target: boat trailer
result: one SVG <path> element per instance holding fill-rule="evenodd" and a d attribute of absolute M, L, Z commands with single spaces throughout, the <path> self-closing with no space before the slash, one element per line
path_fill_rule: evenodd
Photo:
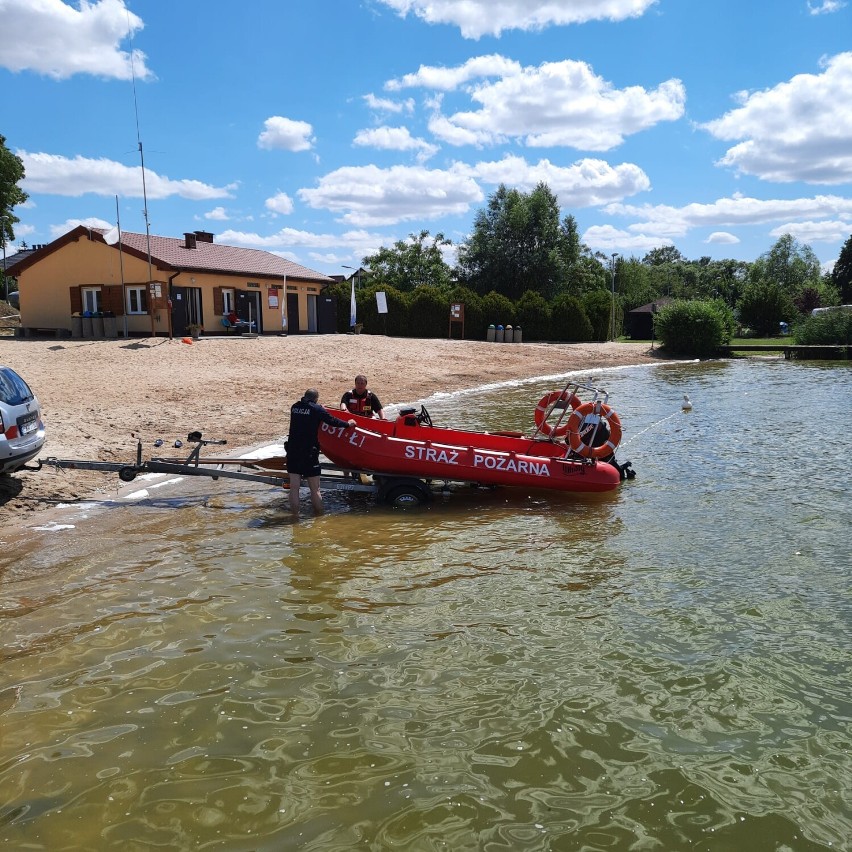
<path fill-rule="evenodd" d="M 45 467 L 67 470 L 90 470 L 116 473 L 122 482 L 131 483 L 141 474 L 158 474 L 207 477 L 214 480 L 225 479 L 258 482 L 285 489 L 289 488 L 289 475 L 286 470 L 283 456 L 260 458 L 208 458 L 201 455 L 203 447 L 227 445 L 227 440 L 204 440 L 200 431 L 194 431 L 187 436 L 187 442 L 195 445 L 186 458 L 168 458 L 154 457 L 144 460 L 142 440 L 137 438 L 135 462 L 127 463 L 51 457 L 37 459 L 37 466 L 28 466 L 23 469 L 36 472 Z M 373 495 L 377 501 L 398 508 L 410 508 L 429 502 L 434 493 L 430 483 L 409 476 L 377 475 L 335 466 L 324 461 L 321 482 L 322 489 Z M 443 491 L 449 491 L 449 483 L 445 483 Z M 182 446 L 182 442 L 176 441 L 175 446 Z"/>

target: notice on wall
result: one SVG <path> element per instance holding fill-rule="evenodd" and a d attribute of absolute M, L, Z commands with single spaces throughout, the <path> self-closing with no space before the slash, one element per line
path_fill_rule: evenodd
<path fill-rule="evenodd" d="M 279 306 L 279 294 L 277 288 L 271 288 L 268 292 L 268 304 L 269 308 L 273 308 L 277 309 Z"/>
<path fill-rule="evenodd" d="M 377 308 L 379 314 L 387 314 L 388 312 L 386 297 L 386 293 L 382 291 L 377 291 L 375 295 L 376 295 Z"/>

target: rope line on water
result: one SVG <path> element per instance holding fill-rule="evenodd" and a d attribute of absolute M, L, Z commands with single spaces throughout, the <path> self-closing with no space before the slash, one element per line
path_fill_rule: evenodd
<path fill-rule="evenodd" d="M 651 424 L 631 437 L 629 440 L 622 442 L 621 447 L 625 447 L 645 433 L 657 427 L 676 416 L 682 415 L 682 411 L 676 411 Z"/>

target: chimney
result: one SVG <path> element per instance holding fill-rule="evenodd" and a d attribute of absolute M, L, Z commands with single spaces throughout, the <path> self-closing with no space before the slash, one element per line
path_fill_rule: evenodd
<path fill-rule="evenodd" d="M 214 241 L 214 234 L 210 232 L 198 230 L 194 232 L 198 242 L 213 243 Z"/>
<path fill-rule="evenodd" d="M 190 249 L 196 249 L 197 238 L 195 233 L 185 232 L 185 248 Z"/>

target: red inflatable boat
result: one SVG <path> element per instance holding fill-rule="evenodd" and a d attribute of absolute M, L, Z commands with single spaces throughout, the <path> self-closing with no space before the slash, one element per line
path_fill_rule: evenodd
<path fill-rule="evenodd" d="M 353 416 L 357 427 L 338 428 L 322 424 L 319 434 L 321 450 L 333 464 L 353 470 L 421 479 L 585 493 L 615 490 L 625 476 L 627 465 L 621 466 L 615 462 L 614 453 L 621 435 L 620 421 L 614 411 L 599 400 L 583 403 L 575 392 L 566 390 L 546 394 L 535 409 L 535 433 L 528 438 L 517 432 L 477 432 L 434 426 L 426 409 L 405 409 L 392 421 Z M 329 410 L 338 417 L 339 411 Z"/>

